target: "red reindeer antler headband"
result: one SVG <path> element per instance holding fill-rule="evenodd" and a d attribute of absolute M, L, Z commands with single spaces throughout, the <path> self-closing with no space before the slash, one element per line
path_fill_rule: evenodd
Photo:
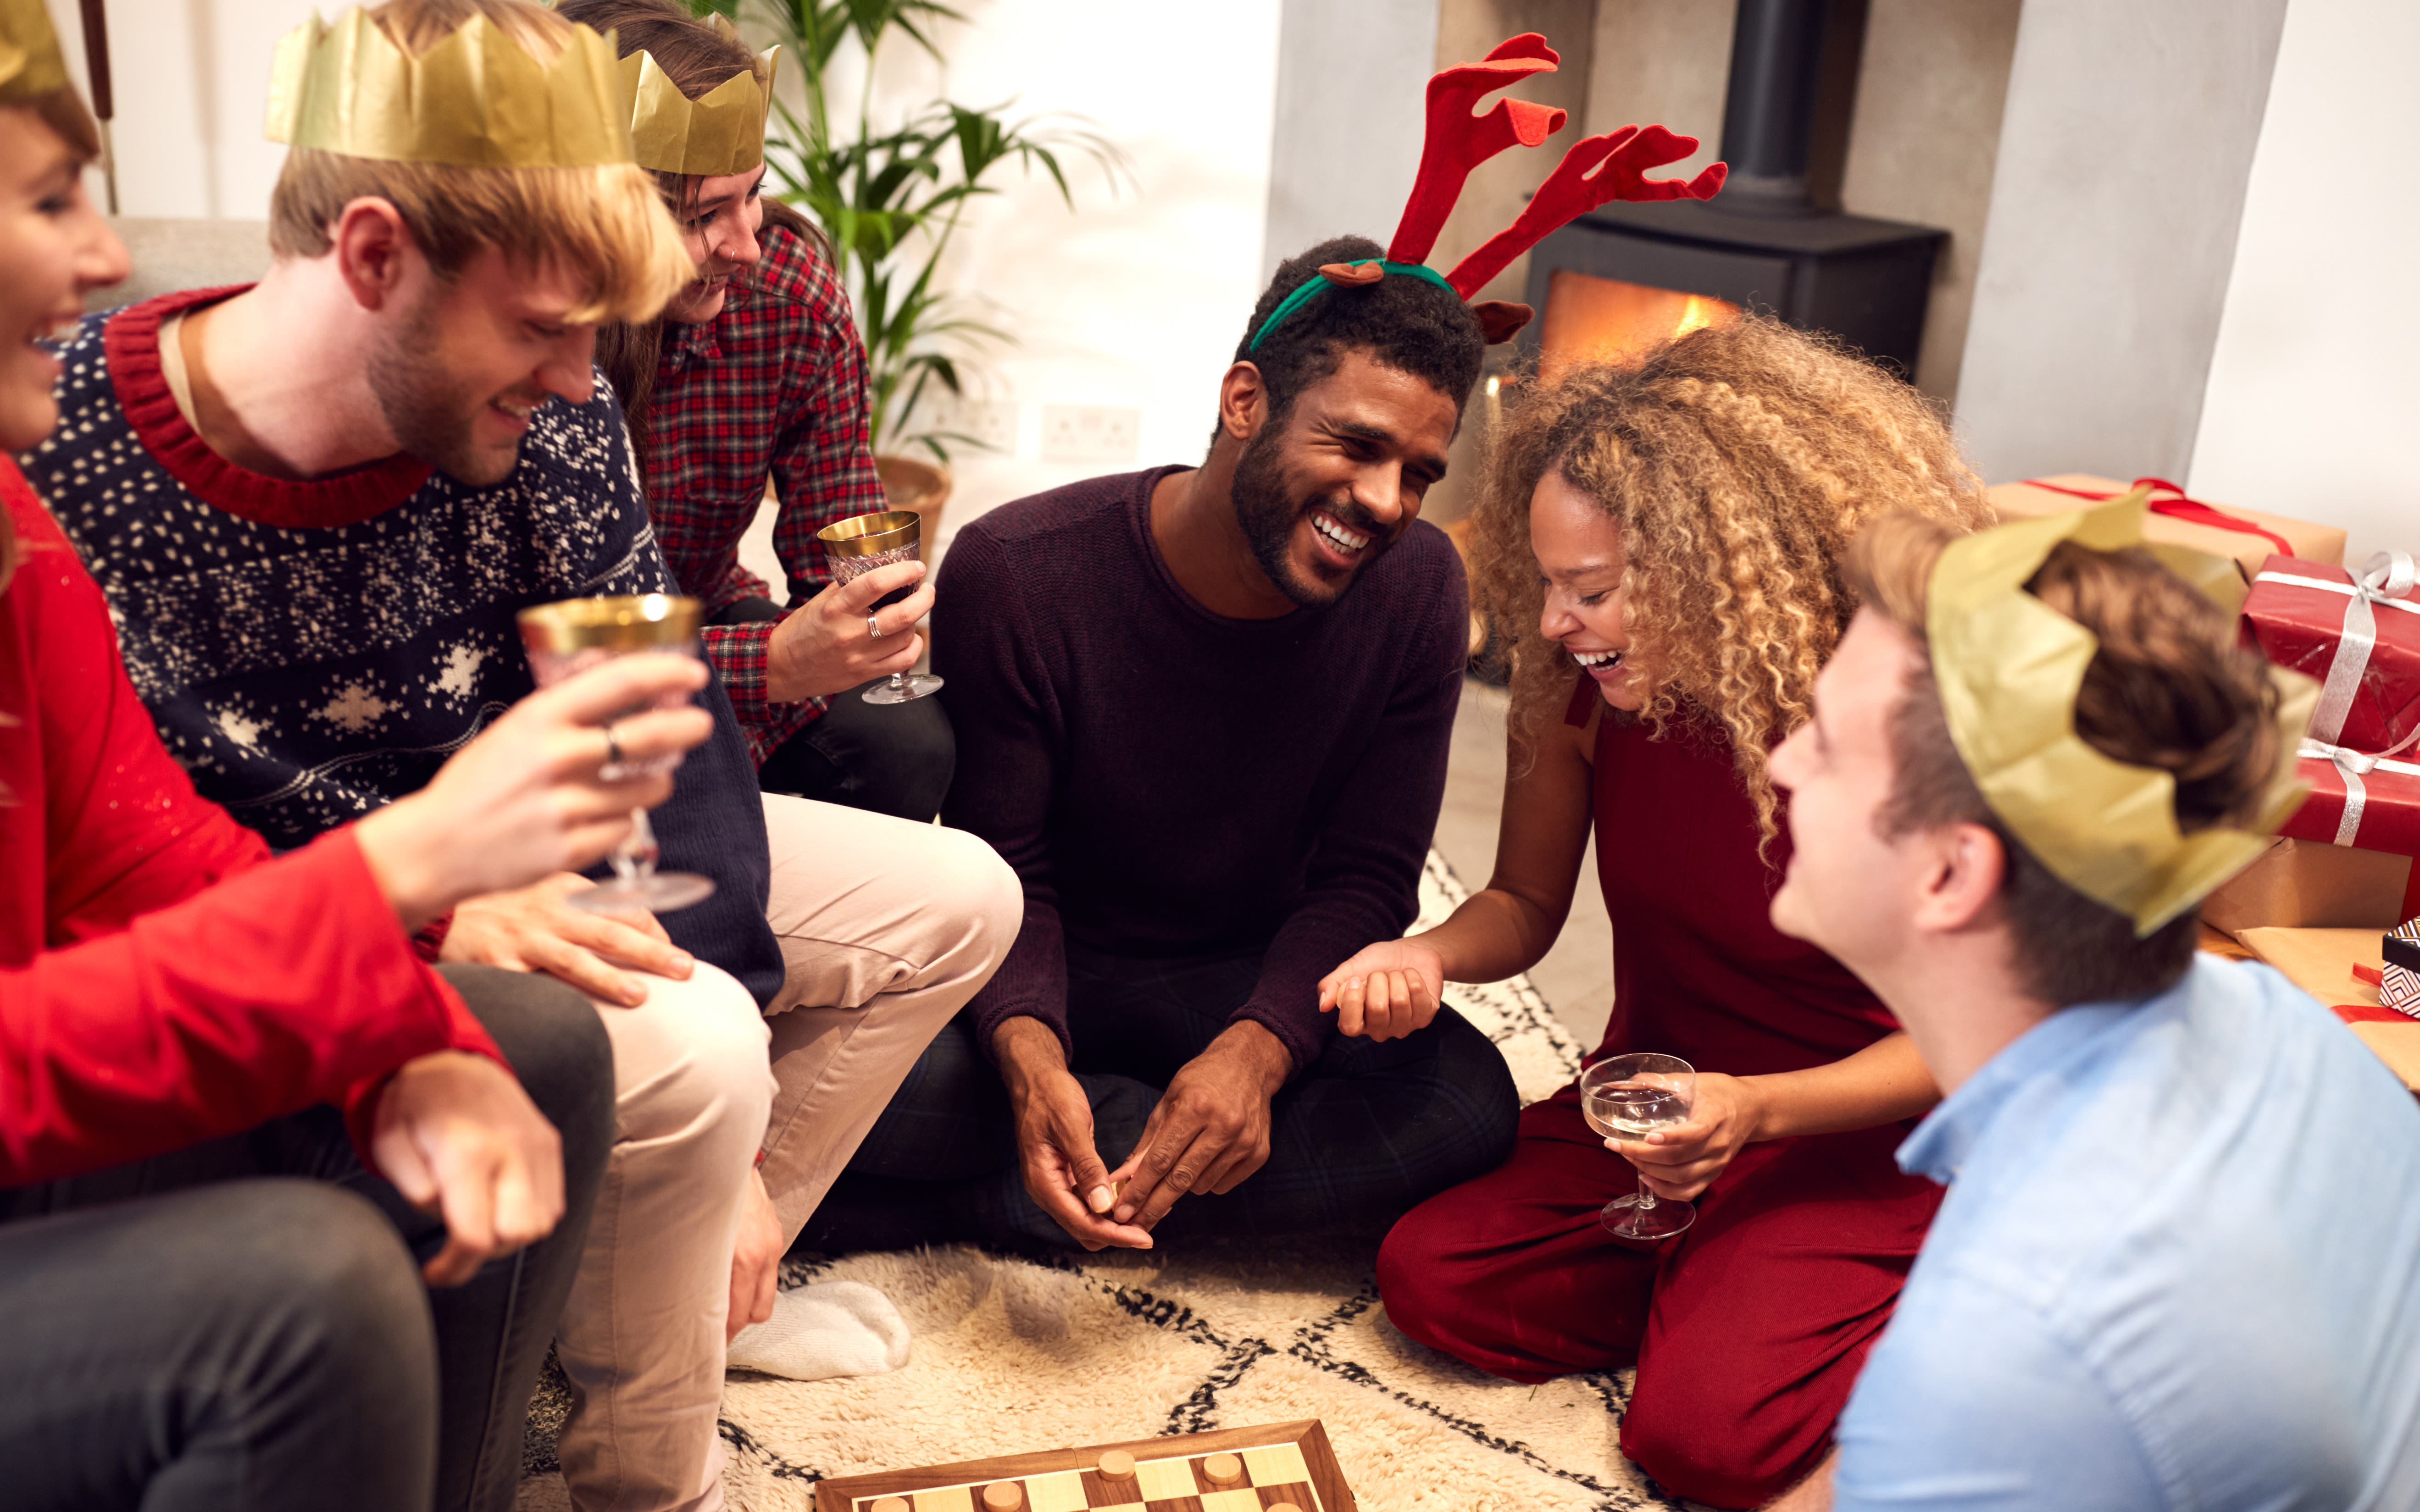
<path fill-rule="evenodd" d="M 1252 350 L 1279 325 L 1327 288 L 1373 284 L 1389 273 L 1426 278 L 1467 300 L 1515 258 L 1570 220 L 1608 202 L 1713 198 L 1727 178 L 1727 164 L 1712 163 L 1690 181 L 1648 178 L 1646 171 L 1685 159 L 1699 148 L 1698 139 L 1671 132 L 1662 126 L 1630 127 L 1576 142 L 1514 222 L 1442 276 L 1424 264 L 1472 169 L 1512 146 L 1537 147 L 1567 121 L 1566 111 L 1508 97 L 1481 115 L 1472 113 L 1477 100 L 1535 73 L 1556 70 L 1559 58 L 1541 34 L 1526 32 L 1500 44 L 1481 62 L 1441 70 L 1427 84 L 1425 144 L 1414 186 L 1385 259 L 1326 265 L 1280 301 L 1249 342 Z M 1488 301 L 1473 307 L 1490 345 L 1508 340 L 1532 318 L 1528 305 Z"/>

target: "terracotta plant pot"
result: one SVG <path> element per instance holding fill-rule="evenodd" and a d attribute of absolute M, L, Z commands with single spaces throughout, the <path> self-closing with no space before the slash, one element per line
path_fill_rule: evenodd
<path fill-rule="evenodd" d="M 947 470 L 924 459 L 877 454 L 875 462 L 891 508 L 914 511 L 923 517 L 922 537 L 928 550 L 937 542 L 944 508 L 953 488 L 953 477 Z"/>

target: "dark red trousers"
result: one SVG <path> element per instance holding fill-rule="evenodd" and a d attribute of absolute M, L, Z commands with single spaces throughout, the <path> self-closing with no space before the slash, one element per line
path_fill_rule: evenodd
<path fill-rule="evenodd" d="M 1621 1451 L 1670 1491 L 1719 1507 L 1756 1507 L 1790 1487 L 1819 1464 L 1867 1350 L 1884 1328 L 1942 1195 L 1939 1186 L 1900 1173 L 1890 1159 L 1905 1126 L 1748 1145 L 1698 1201 L 1699 1218 L 1685 1234 L 1656 1245 L 1628 1245 L 1600 1227 L 1599 1209 L 1637 1185 L 1635 1172 L 1584 1123 L 1573 1088 L 1525 1110 L 1513 1156 L 1498 1170 L 1445 1191 L 1403 1217 L 1382 1245 L 1376 1274 L 1388 1317 L 1407 1336 L 1519 1382 L 1637 1363 L 1635 1390 L 1621 1428 Z"/>

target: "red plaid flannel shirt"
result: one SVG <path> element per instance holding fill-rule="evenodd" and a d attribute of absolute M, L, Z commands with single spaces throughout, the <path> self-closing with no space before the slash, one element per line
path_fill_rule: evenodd
<path fill-rule="evenodd" d="M 800 237 L 768 224 L 762 234 L 762 259 L 731 287 L 723 312 L 712 322 L 668 327 L 648 418 L 649 449 L 644 473 L 650 512 L 665 557 L 683 591 L 705 601 L 710 613 L 749 596 L 773 597 L 768 583 L 739 564 L 737 546 L 761 507 L 768 477 L 780 503 L 774 539 L 793 607 L 824 589 L 830 577 L 814 533 L 829 523 L 888 507 L 869 446 L 865 356 L 845 296 L 830 265 Z M 824 698 L 777 704 L 766 699 L 767 654 L 773 622 L 706 629 L 706 643 L 758 763 L 825 710 Z"/>

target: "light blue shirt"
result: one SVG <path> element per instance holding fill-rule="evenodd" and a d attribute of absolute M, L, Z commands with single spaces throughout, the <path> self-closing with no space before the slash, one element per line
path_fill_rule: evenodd
<path fill-rule="evenodd" d="M 2420 1508 L 2420 1109 L 2389 1071 L 2328 1012 L 2270 968 L 2200 956 L 2176 988 L 2136 1006 L 2083 1005 L 2055 1013 L 2004 1050 L 1931 1113 L 1898 1151 L 1901 1167 L 1949 1184 L 1947 1196 L 1838 1427 L 1836 1509 L 2193 1509 L 2201 1512 Z"/>

